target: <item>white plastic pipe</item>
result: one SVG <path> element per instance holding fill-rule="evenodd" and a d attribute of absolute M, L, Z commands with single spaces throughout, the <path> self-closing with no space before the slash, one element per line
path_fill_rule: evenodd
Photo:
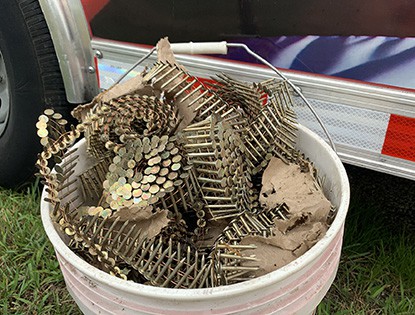
<path fill-rule="evenodd" d="M 174 53 L 193 54 L 227 54 L 228 50 L 226 40 L 221 42 L 201 42 L 193 43 L 195 42 L 181 43 L 174 43 L 170 45 Z"/>

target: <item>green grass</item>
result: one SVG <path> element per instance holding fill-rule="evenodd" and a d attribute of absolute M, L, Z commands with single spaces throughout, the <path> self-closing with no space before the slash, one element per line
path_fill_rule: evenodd
<path fill-rule="evenodd" d="M 399 191 L 415 187 L 413 182 L 403 180 L 402 187 L 395 183 L 391 183 L 391 179 L 373 173 L 366 179 L 367 172 L 359 169 L 347 168 L 351 172 L 352 194 L 351 204 L 346 224 L 344 245 L 338 274 L 332 287 L 318 308 L 317 314 L 415 314 L 415 234 L 406 228 L 411 224 L 402 224 L 411 220 L 394 218 L 388 213 L 399 214 L 399 218 L 407 212 L 413 213 L 412 204 L 405 206 Z M 23 192 L 16 192 L 0 189 L 0 314 L 80 314 L 79 310 L 67 292 L 54 253 L 41 224 L 39 209 L 39 195 L 35 187 Z M 389 183 L 388 190 L 396 190 L 391 194 L 383 191 L 385 183 Z M 391 197 L 398 198 L 399 202 L 387 202 Z M 400 209 L 396 209 L 397 204 L 401 205 Z"/>
<path fill-rule="evenodd" d="M 34 187 L 22 194 L 7 190 L 0 190 L 0 310 L 0 314 L 81 314 L 66 289 L 64 282 L 54 255 L 53 247 L 48 240 L 41 223 L 39 208 L 39 195 Z"/>
<path fill-rule="evenodd" d="M 415 246 L 414 237 L 409 235 L 405 232 L 394 234 L 381 225 L 377 225 L 372 221 L 373 217 L 362 217 L 356 208 L 352 207 L 347 222 L 345 239 L 338 274 L 332 287 L 323 302 L 319 305 L 318 314 L 415 314 Z"/>
<path fill-rule="evenodd" d="M 410 181 L 351 167 L 347 167 L 351 184 L 351 203 L 346 221 L 344 242 L 338 274 L 330 290 L 318 308 L 317 314 L 415 314 L 415 234 L 413 229 L 414 221 L 413 216 L 414 212 L 413 205 L 414 195 L 407 195 L 405 190 L 414 191 L 415 183 Z"/>

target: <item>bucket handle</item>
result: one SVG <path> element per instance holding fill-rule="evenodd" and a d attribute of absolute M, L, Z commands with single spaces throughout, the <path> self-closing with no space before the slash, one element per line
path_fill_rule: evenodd
<path fill-rule="evenodd" d="M 280 78 L 287 82 L 290 87 L 299 95 L 311 112 L 321 127 L 328 139 L 330 145 L 335 152 L 337 152 L 334 142 L 326 127 L 312 105 L 306 98 L 298 87 L 279 70 L 269 62 L 250 49 L 247 45 L 240 43 L 228 43 L 225 41 L 220 42 L 201 42 L 193 43 L 195 42 L 181 43 L 172 43 L 171 47 L 174 53 L 201 54 L 227 54 L 228 48 L 243 48 L 248 54 L 252 56 L 275 72 Z M 155 46 L 144 56 L 139 60 L 126 72 L 113 84 L 115 85 L 122 81 L 128 74 L 151 55 L 156 50 L 157 46 Z"/>

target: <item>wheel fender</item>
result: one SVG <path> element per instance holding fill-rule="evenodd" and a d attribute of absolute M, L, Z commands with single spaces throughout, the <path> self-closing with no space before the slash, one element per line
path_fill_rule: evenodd
<path fill-rule="evenodd" d="M 68 102 L 75 104 L 88 102 L 99 93 L 97 70 L 94 61 L 94 56 L 91 45 L 91 39 L 84 11 L 80 0 L 39 0 L 40 5 L 50 32 L 58 60 L 66 92 Z"/>

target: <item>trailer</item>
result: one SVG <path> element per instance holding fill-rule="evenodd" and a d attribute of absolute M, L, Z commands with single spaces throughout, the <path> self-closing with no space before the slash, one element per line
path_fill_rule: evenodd
<path fill-rule="evenodd" d="M 198 2 L 194 4 L 157 1 L 96 1 L 82 0 L 94 36 L 92 46 L 98 57 L 101 87 L 106 89 L 137 60 L 143 57 L 161 36 L 168 35 L 171 42 L 188 41 L 213 41 L 224 40 L 244 43 L 276 66 L 288 68 L 283 71 L 303 92 L 322 119 L 333 139 L 339 155 L 344 162 L 406 178 L 415 179 L 415 77 L 410 69 L 415 65 L 415 39 L 410 38 L 413 21 L 410 17 L 415 11 L 415 5 L 402 1 L 391 2 L 371 0 L 363 4 L 356 0 L 340 3 L 324 0 L 311 3 L 304 1 L 256 1 L 242 0 Z M 254 63 L 255 59 L 238 49 L 233 49 L 226 56 L 205 57 L 190 55 L 182 55 L 177 58 L 191 73 L 202 78 L 210 78 L 217 73 L 224 72 L 241 80 L 260 81 L 276 75 L 267 68 Z M 300 122 L 323 137 L 327 138 L 311 113 L 301 101 L 295 107 Z M 149 63 L 155 60 L 153 55 Z"/>
<path fill-rule="evenodd" d="M 286 1 L 211 1 L 194 4 L 159 1 L 59 0 L 12 0 L 2 5 L 0 12 L 0 161 L 0 186 L 16 186 L 33 174 L 33 166 L 40 148 L 37 142 L 35 124 L 37 116 L 48 106 L 67 114 L 77 104 L 90 102 L 99 92 L 98 81 L 101 90 L 109 87 L 138 60 L 147 54 L 158 38 L 169 35 L 171 41 L 242 41 L 266 58 L 276 51 L 256 39 L 269 41 L 279 36 L 286 36 L 293 45 L 285 47 L 273 65 L 285 67 L 280 61 L 292 58 L 293 48 L 312 39 L 309 34 L 324 35 L 323 41 L 333 35 L 346 37 L 350 35 L 368 37 L 358 42 L 366 43 L 370 36 L 380 35 L 387 39 L 393 38 L 399 48 L 410 34 L 412 19 L 410 13 L 415 11 L 415 6 L 404 1 L 370 1 L 364 5 L 352 0 L 348 5 L 322 0 L 315 3 Z M 281 69 L 283 74 L 298 87 L 321 118 L 333 140 L 338 153 L 343 162 L 410 179 L 415 179 L 415 81 L 407 64 L 398 64 L 400 83 L 395 85 L 376 76 L 373 80 L 355 80 L 352 70 L 335 73 L 320 71 L 308 72 L 301 68 Z M 256 82 L 276 76 L 269 68 L 254 63 L 240 51 L 234 50 L 224 57 L 180 54 L 177 58 L 191 73 L 203 79 L 209 79 L 218 73 L 224 72 L 240 80 Z M 299 121 L 327 140 L 327 137 L 304 102 L 298 101 L 295 106 Z M 391 46 L 385 41 L 375 53 L 391 54 Z M 156 59 L 153 55 L 129 74 L 137 73 Z M 414 49 L 401 51 L 407 60 L 415 59 Z M 358 47 L 348 52 L 356 61 L 362 58 Z M 330 52 L 326 52 L 320 59 L 331 60 Z M 367 62 L 375 71 L 378 64 Z M 210 16 L 213 8 L 216 16 Z M 364 72 L 368 68 L 358 68 Z M 261 47 L 270 51 L 261 51 Z"/>

